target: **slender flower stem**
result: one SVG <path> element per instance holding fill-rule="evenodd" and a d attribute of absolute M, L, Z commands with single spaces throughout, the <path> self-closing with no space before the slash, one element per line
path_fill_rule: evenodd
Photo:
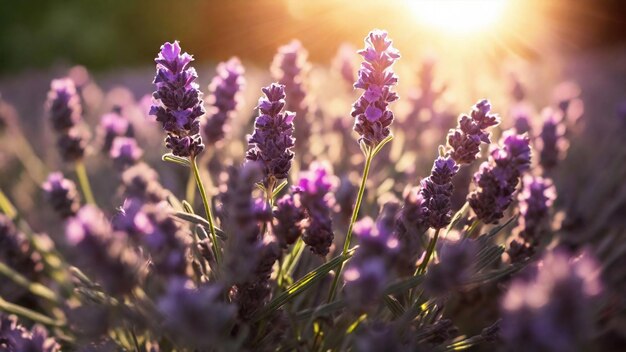
<path fill-rule="evenodd" d="M 16 304 L 11 303 L 7 301 L 0 297 L 0 311 L 16 315 L 48 326 L 59 327 L 65 325 L 59 321 L 32 310 Z"/>
<path fill-rule="evenodd" d="M 38 283 L 31 281 L 13 269 L 1 262 L 0 263 L 0 274 L 5 276 L 18 285 L 28 290 L 32 294 L 50 301 L 54 303 L 59 303 L 59 300 L 55 293 L 47 287 Z"/>
<path fill-rule="evenodd" d="M 344 243 L 342 255 L 345 256 L 349 248 L 351 242 L 353 229 L 355 222 L 356 222 L 362 201 L 369 172 L 372 160 L 375 154 L 371 148 L 367 148 L 365 151 L 366 158 L 360 186 L 348 230 Z M 330 290 L 327 302 L 330 303 L 334 299 L 340 275 L 343 268 L 343 261 L 338 268 Z"/>
<path fill-rule="evenodd" d="M 79 161 L 75 163 L 75 167 L 76 173 L 84 195 L 87 202 L 91 204 L 96 204 L 95 199 L 92 192 L 84 163 L 85 162 Z"/>
<path fill-rule="evenodd" d="M 212 214 L 211 209 L 211 205 L 207 196 L 206 191 L 202 182 L 196 160 L 196 156 L 190 156 L 190 163 L 203 203 L 207 220 L 209 223 L 209 229 L 215 255 L 216 263 L 219 266 L 221 262 L 221 253 L 218 242 L 217 238 Z"/>
<path fill-rule="evenodd" d="M 190 174 L 187 182 L 186 189 L 185 198 L 187 201 L 191 206 L 193 208 L 195 201 L 195 197 L 196 193 L 195 188 L 195 178 L 193 174 Z"/>
<path fill-rule="evenodd" d="M 477 229 L 480 223 L 480 221 L 479 219 L 475 219 L 470 226 L 466 232 L 465 237 L 468 238 L 472 238 L 473 234 Z"/>
<path fill-rule="evenodd" d="M 14 207 L 8 198 L 0 188 L 0 211 L 1 211 L 10 218 L 13 219 L 16 217 L 17 213 Z"/>
<path fill-rule="evenodd" d="M 439 234 L 440 230 L 441 229 L 437 229 L 434 236 L 429 243 L 425 256 L 421 264 L 416 273 L 417 274 L 422 274 L 424 273 L 432 255 L 434 251 Z"/>
<path fill-rule="evenodd" d="M 40 158 L 36 154 L 33 150 L 32 147 L 21 131 L 16 131 L 14 137 L 15 143 L 12 143 L 14 150 L 14 155 L 20 160 L 28 174 L 32 178 L 35 183 L 39 185 L 45 181 L 45 176 L 47 173 L 47 168 Z"/>

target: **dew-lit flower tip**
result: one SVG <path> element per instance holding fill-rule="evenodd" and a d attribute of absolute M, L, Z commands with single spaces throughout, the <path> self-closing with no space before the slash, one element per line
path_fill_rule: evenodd
<path fill-rule="evenodd" d="M 295 140 L 292 136 L 294 131 L 294 123 L 295 114 L 288 111 L 283 111 L 285 104 L 285 89 L 283 85 L 273 83 L 269 86 L 262 88 L 265 97 L 260 98 L 258 104 L 259 115 L 256 118 L 253 134 L 248 136 L 249 148 L 246 155 L 247 160 L 259 162 L 263 166 L 265 179 L 266 183 L 270 178 L 281 179 L 287 178 L 294 155 L 292 150 Z"/>
<path fill-rule="evenodd" d="M 110 294 L 117 295 L 128 293 L 136 286 L 139 281 L 141 272 L 140 268 L 142 264 L 135 250 L 128 246 L 126 233 L 115 232 L 103 213 L 97 208 L 88 204 L 81 208 L 75 217 L 69 219 L 66 225 L 65 234 L 67 242 L 70 246 L 77 265 L 89 275 L 93 275 L 94 279 Z"/>
<path fill-rule="evenodd" d="M 299 200 L 309 217 L 309 221 L 304 226 L 304 231 L 303 240 L 316 255 L 324 256 L 328 253 L 334 237 L 332 229 L 331 206 L 332 196 L 330 192 L 336 185 L 336 180 L 332 173 L 331 167 L 328 163 L 313 162 L 307 171 L 301 172 L 296 186 L 294 192 L 298 195 Z"/>
<path fill-rule="evenodd" d="M 51 88 L 49 92 L 46 105 L 52 126 L 56 131 L 61 132 L 65 131 L 75 126 L 81 119 L 82 109 L 80 99 L 77 93 L 74 82 L 69 78 L 53 79 L 51 83 Z"/>
<path fill-rule="evenodd" d="M 76 214 L 80 207 L 80 197 L 74 182 L 68 179 L 64 178 L 63 174 L 59 172 L 55 172 L 50 174 L 42 186 L 45 198 L 55 211 L 58 214 L 63 218 L 67 218 Z"/>
<path fill-rule="evenodd" d="M 156 116 L 156 120 L 161 123 L 167 135 L 165 141 L 167 146 L 176 156 L 187 157 L 198 155 L 204 148 L 200 134 L 200 124 L 199 119 L 205 112 L 201 98 L 202 94 L 194 81 L 198 78 L 194 68 L 189 65 L 194 58 L 187 53 L 182 53 L 179 43 L 175 40 L 174 44 L 167 42 L 161 46 L 161 50 L 155 60 L 157 72 L 153 82 L 157 88 L 153 94 L 154 102 L 150 110 L 150 115 Z"/>
<path fill-rule="evenodd" d="M 245 71 L 240 61 L 237 57 L 232 57 L 228 61 L 219 63 L 216 70 L 217 74 L 212 80 L 209 86 L 210 97 L 209 102 L 210 108 L 206 115 L 206 119 L 203 124 L 203 132 L 207 144 L 214 144 L 223 139 L 229 128 L 228 120 L 236 110 L 241 100 L 241 92 L 244 88 L 245 84 L 245 80 L 243 75 Z"/>
<path fill-rule="evenodd" d="M 388 109 L 388 105 L 398 99 L 398 95 L 391 89 L 398 83 L 398 78 L 392 70 L 392 64 L 400 57 L 399 52 L 392 46 L 392 42 L 388 37 L 387 32 L 375 29 L 365 39 L 365 48 L 358 52 L 364 59 L 358 72 L 358 78 L 354 85 L 355 88 L 363 89 L 364 91 L 360 97 L 353 105 L 351 114 L 355 119 L 354 130 L 360 135 L 359 142 L 363 142 L 372 147 L 376 146 L 391 133 L 389 128 L 394 118 L 393 112 Z"/>
<path fill-rule="evenodd" d="M 482 163 L 479 170 L 474 176 L 474 182 L 477 186 L 475 190 L 468 195 L 468 201 L 478 218 L 485 224 L 496 223 L 504 216 L 504 212 L 513 201 L 513 195 L 519 182 L 520 177 L 524 171 L 528 169 L 530 165 L 531 152 L 528 137 L 524 135 L 519 135 L 512 131 L 505 131 L 501 141 L 501 147 L 496 148 L 492 151 L 488 162 Z"/>
<path fill-rule="evenodd" d="M 519 278 L 513 282 L 504 296 L 501 306 L 502 314 L 501 331 L 500 336 L 507 350 L 516 351 L 574 351 L 589 341 L 594 334 L 593 323 L 594 319 L 593 308 L 594 299 L 601 293 L 600 269 L 588 252 L 576 257 L 571 257 L 567 254 L 558 250 L 545 254 L 542 261 L 536 269 L 536 275 L 530 279 Z"/>
<path fill-rule="evenodd" d="M 280 47 L 272 62 L 271 69 L 272 78 L 280 84 L 285 85 L 286 103 L 286 110 L 294 112 L 296 116 L 295 121 L 296 127 L 294 131 L 296 140 L 295 145 L 297 152 L 301 153 L 307 151 L 308 140 L 311 133 L 311 128 L 308 116 L 310 109 L 306 86 L 307 76 L 310 65 L 307 61 L 308 55 L 307 51 L 298 40 L 292 40 L 291 42 Z"/>
<path fill-rule="evenodd" d="M 448 145 L 450 149 L 450 155 L 459 165 L 468 164 L 476 160 L 480 152 L 480 144 L 484 143 L 488 144 L 491 143 L 490 134 L 487 129 L 500 124 L 500 118 L 494 114 L 490 114 L 491 106 L 488 100 L 481 100 L 474 105 L 469 116 L 464 114 L 459 117 L 457 127 L 449 132 L 447 138 Z"/>
<path fill-rule="evenodd" d="M 564 156 L 569 144 L 565 136 L 565 125 L 563 121 L 563 114 L 559 111 L 547 108 L 542 111 L 542 114 L 544 120 L 541 132 L 539 136 L 537 146 L 539 150 L 539 161 L 541 165 L 545 170 L 549 170 L 555 167 Z"/>
<path fill-rule="evenodd" d="M 143 150 L 139 146 L 134 138 L 128 137 L 116 137 L 113 141 L 109 154 L 115 165 L 119 170 L 123 170 L 137 163 L 143 154 Z"/>
<path fill-rule="evenodd" d="M 429 226 L 435 229 L 440 229 L 447 226 L 450 223 L 452 214 L 451 207 L 451 198 L 454 188 L 452 181 L 452 177 L 458 172 L 459 167 L 456 163 L 449 155 L 445 157 L 438 157 L 435 161 L 432 168 L 431 175 L 421 181 L 421 194 L 424 200 L 423 205 L 425 208 Z"/>

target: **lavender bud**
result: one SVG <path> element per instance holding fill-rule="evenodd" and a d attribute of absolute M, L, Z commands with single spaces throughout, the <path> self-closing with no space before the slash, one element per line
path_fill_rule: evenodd
<path fill-rule="evenodd" d="M 551 206 L 556 198 L 556 190 L 551 179 L 526 175 L 523 180 L 524 190 L 520 193 L 519 198 L 520 217 L 519 224 L 520 231 L 519 236 L 529 243 L 536 244 L 541 240 L 536 237 L 540 234 L 544 221 L 548 215 Z"/>
<path fill-rule="evenodd" d="M 330 200 L 331 194 L 329 193 L 336 183 L 329 164 L 317 162 L 313 162 L 308 171 L 301 172 L 299 178 L 295 192 L 298 196 L 299 200 L 309 217 L 308 223 L 304 225 L 304 231 L 303 240 L 316 255 L 324 256 L 328 253 L 334 239 L 334 235 L 332 229 L 331 209 Z"/>
<path fill-rule="evenodd" d="M 451 207 L 451 198 L 454 188 L 452 181 L 452 177 L 458 172 L 459 167 L 451 157 L 439 157 L 434 163 L 430 176 L 421 181 L 421 194 L 424 200 L 424 205 L 426 209 L 426 214 L 428 218 L 428 225 L 435 229 L 440 229 L 447 226 L 450 223 L 452 214 Z"/>
<path fill-rule="evenodd" d="M 155 60 L 157 72 L 154 81 L 156 91 L 152 94 L 155 101 L 150 110 L 150 115 L 156 116 L 156 120 L 161 123 L 167 135 L 165 140 L 167 148 L 171 149 L 173 154 L 182 157 L 188 157 L 198 155 L 204 148 L 200 134 L 199 119 L 205 112 L 201 98 L 202 94 L 194 81 L 198 78 L 194 68 L 189 65 L 194 58 L 187 53 L 182 53 L 180 44 L 176 40 L 173 44 L 168 42 L 162 45 L 159 54 Z"/>
<path fill-rule="evenodd" d="M 125 233 L 114 232 L 110 224 L 105 218 L 103 213 L 97 208 L 87 205 L 80 209 L 76 216 L 68 220 L 65 233 L 68 244 L 72 246 L 78 266 L 94 277 L 104 288 L 108 292 L 114 295 L 122 295 L 130 292 L 140 280 L 140 260 L 136 252 L 128 246 Z"/>
<path fill-rule="evenodd" d="M 227 337 L 231 335 L 231 331 L 235 324 L 236 307 L 232 304 L 222 302 L 221 298 L 222 288 L 215 285 L 206 285 L 194 288 L 191 283 L 182 279 L 176 279 L 170 281 L 167 291 L 163 297 L 158 301 L 158 310 L 164 316 L 163 327 L 168 335 L 179 344 L 188 348 L 201 350 L 222 349 L 227 342 Z"/>
<path fill-rule="evenodd" d="M 128 119 L 124 118 L 118 111 L 113 111 L 113 112 L 105 114 L 101 117 L 98 129 L 98 137 L 101 141 L 102 145 L 101 150 L 104 154 L 109 154 L 111 148 L 113 144 L 113 140 L 117 137 L 132 137 L 133 133 L 132 126 Z"/>
<path fill-rule="evenodd" d="M 485 162 L 480 166 L 480 170 L 473 176 L 477 189 L 468 195 L 468 200 L 477 217 L 485 224 L 496 223 L 504 216 L 504 212 L 513 201 L 513 195 L 522 172 L 529 168 L 531 154 L 528 137 L 524 135 L 518 135 L 511 131 L 505 131 L 501 142 L 502 146 L 493 150 L 490 156 L 489 162 Z"/>
<path fill-rule="evenodd" d="M 500 120 L 498 116 L 494 114 L 490 114 L 491 106 L 488 100 L 482 100 L 475 104 L 469 116 L 464 114 L 459 117 L 456 129 L 450 130 L 447 138 L 448 144 L 451 149 L 450 155 L 458 165 L 469 164 L 478 158 L 480 151 L 480 143 L 490 143 L 490 134 L 487 129 L 499 124 Z"/>
<path fill-rule="evenodd" d="M 294 131 L 296 140 L 295 146 L 299 153 L 306 151 L 311 130 L 310 124 L 308 120 L 308 114 L 310 109 L 305 85 L 308 71 L 310 66 L 307 62 L 308 53 L 298 40 L 293 40 L 288 44 L 280 47 L 273 60 L 271 68 L 272 78 L 280 84 L 285 85 L 286 103 L 286 110 L 294 112 L 297 119 L 295 122 L 297 127 Z"/>
<path fill-rule="evenodd" d="M 46 105 L 49 114 L 53 129 L 61 133 L 65 132 L 78 124 L 81 119 L 82 109 L 79 96 L 78 96 L 74 82 L 69 78 L 55 79 L 51 81 L 51 88 L 48 94 Z"/>
<path fill-rule="evenodd" d="M 57 146 L 62 159 L 66 162 L 74 162 L 82 160 L 85 154 L 85 150 L 87 145 L 87 140 L 89 137 L 89 133 L 77 127 L 72 128 L 61 133 L 57 140 Z"/>
<path fill-rule="evenodd" d="M 75 215 L 80 207 L 80 196 L 73 181 L 64 178 L 62 173 L 58 172 L 54 172 L 49 175 L 46 181 L 42 186 L 46 200 L 51 205 L 55 212 L 61 216 L 64 219 Z"/>
<path fill-rule="evenodd" d="M 398 273 L 402 276 L 412 275 L 415 270 L 415 266 L 419 256 L 423 250 L 422 245 L 423 236 L 429 227 L 428 222 L 428 209 L 426 208 L 424 199 L 420 187 L 410 187 L 405 190 L 403 204 L 397 215 L 396 222 L 396 231 L 399 242 L 399 254 L 397 260 L 397 267 Z"/>
<path fill-rule="evenodd" d="M 537 268 L 535 277 L 529 280 L 522 278 L 513 281 L 502 302 L 501 337 L 508 351 L 574 351 L 593 336 L 593 323 L 592 309 L 593 298 L 601 292 L 601 285 L 599 279 L 600 270 L 594 261 L 586 253 L 577 258 L 571 258 L 565 253 L 557 251 L 547 253 L 543 258 L 542 264 Z"/>
<path fill-rule="evenodd" d="M 287 178 L 291 165 L 294 154 L 291 149 L 294 145 L 293 131 L 295 114 L 288 111 L 283 111 L 285 104 L 285 86 L 273 83 L 271 85 L 262 89 L 266 97 L 260 98 L 258 104 L 259 114 L 255 121 L 255 128 L 253 134 L 248 136 L 249 149 L 246 156 L 247 160 L 260 162 L 263 165 L 266 185 L 270 178 L 281 179 Z"/>
<path fill-rule="evenodd" d="M 295 243 L 302 233 L 302 226 L 301 222 L 306 218 L 306 213 L 302 207 L 297 203 L 292 195 L 285 195 L 276 202 L 276 208 L 273 213 L 274 218 L 273 223 L 273 233 L 279 240 L 281 247 L 285 248 L 289 245 Z"/>
<path fill-rule="evenodd" d="M 528 107 L 524 106 L 515 106 L 511 112 L 514 123 L 513 128 L 517 134 L 522 134 L 527 133 L 528 135 L 532 135 L 532 127 L 531 123 L 532 117 Z"/>
<path fill-rule="evenodd" d="M 221 63 L 216 67 L 217 74 L 210 83 L 209 90 L 211 94 L 210 101 L 211 108 L 204 123 L 203 132 L 208 144 L 214 144 L 223 139 L 229 128 L 227 121 L 231 115 L 235 112 L 241 100 L 241 91 L 245 88 L 244 69 L 240 61 L 237 57 L 233 57 L 227 61 Z"/>
<path fill-rule="evenodd" d="M 537 145 L 539 150 L 540 162 L 541 166 L 546 170 L 554 168 L 563 157 L 568 147 L 568 143 L 565 137 L 565 126 L 563 122 L 563 114 L 546 107 L 542 112 L 542 116 L 544 117 L 544 121 Z"/>
<path fill-rule="evenodd" d="M 113 141 L 109 154 L 114 164 L 118 170 L 124 170 L 131 166 L 136 164 L 143 155 L 143 150 L 138 145 L 136 139 L 129 137 L 116 137 Z"/>
<path fill-rule="evenodd" d="M 386 31 L 375 29 L 365 39 L 365 48 L 357 52 L 365 59 L 358 72 L 358 80 L 354 83 L 354 88 L 359 88 L 365 91 L 353 105 L 351 114 L 355 119 L 354 130 L 360 135 L 359 142 L 364 141 L 369 147 L 375 147 L 384 139 L 391 134 L 389 128 L 394 118 L 393 112 L 388 109 L 388 105 L 398 99 L 398 95 L 392 91 L 393 86 L 397 84 L 398 78 L 392 70 L 391 67 L 400 56 L 398 51 L 392 45 L 392 41 L 388 39 Z"/>
<path fill-rule="evenodd" d="M 157 172 L 144 163 L 140 163 L 126 169 L 121 175 L 122 181 L 121 191 L 125 197 L 137 198 L 145 202 L 157 203 L 166 199 L 167 195 L 167 192 L 159 182 L 159 178 Z"/>

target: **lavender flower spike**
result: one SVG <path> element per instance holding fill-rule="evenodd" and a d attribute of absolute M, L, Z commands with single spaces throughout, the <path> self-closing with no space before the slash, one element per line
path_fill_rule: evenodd
<path fill-rule="evenodd" d="M 51 81 L 51 88 L 48 94 L 47 107 L 49 113 L 52 126 L 57 132 L 64 132 L 75 126 L 81 119 L 82 109 L 79 96 L 78 96 L 74 82 L 69 78 L 55 79 Z"/>
<path fill-rule="evenodd" d="M 309 170 L 301 173 L 295 192 L 297 193 L 299 200 L 309 217 L 308 225 L 306 223 L 303 240 L 316 255 L 324 256 L 328 253 L 334 239 L 334 235 L 332 230 L 331 207 L 329 198 L 331 190 L 336 184 L 328 164 L 313 162 L 310 167 Z"/>
<path fill-rule="evenodd" d="M 490 113 L 491 107 L 490 103 L 486 100 L 482 100 L 475 104 L 469 116 L 464 114 L 459 117 L 458 124 L 456 128 L 450 131 L 447 137 L 448 144 L 451 150 L 450 155 L 458 165 L 469 164 L 475 160 L 480 152 L 480 143 L 490 143 L 490 134 L 487 130 L 487 128 L 495 126 L 499 124 L 500 120 L 498 116 Z"/>
<path fill-rule="evenodd" d="M 398 95 L 392 91 L 393 86 L 397 84 L 398 78 L 392 70 L 391 67 L 400 56 L 399 51 L 393 47 L 386 31 L 375 29 L 365 39 L 365 48 L 358 52 L 364 59 L 358 72 L 358 78 L 353 87 L 365 90 L 353 106 L 351 114 L 355 119 L 354 130 L 360 135 L 359 142 L 364 141 L 369 147 L 375 147 L 391 133 L 389 128 L 394 118 L 393 112 L 388 109 L 388 105 L 398 99 Z"/>
<path fill-rule="evenodd" d="M 217 74 L 210 83 L 209 90 L 211 93 L 210 101 L 211 109 L 208 114 L 203 126 L 203 131 L 207 144 L 214 144 L 223 139 L 230 126 L 226 123 L 229 118 L 235 111 L 241 99 L 240 95 L 245 85 L 244 72 L 244 68 L 237 57 L 233 57 L 227 61 L 221 63 L 216 67 Z"/>
<path fill-rule="evenodd" d="M 57 213 L 64 219 L 75 215 L 80 207 L 80 197 L 77 191 L 76 186 L 73 181 L 64 178 L 62 173 L 58 172 L 50 174 L 42 187 L 44 191 L 44 195 L 46 199 Z"/>
<path fill-rule="evenodd" d="M 205 113 L 200 91 L 195 81 L 197 74 L 194 68 L 189 65 L 194 58 L 187 53 L 182 53 L 179 43 L 175 40 L 174 44 L 167 42 L 161 46 L 161 50 L 155 60 L 157 71 L 154 81 L 157 90 L 152 94 L 155 101 L 150 110 L 150 115 L 156 116 L 156 120 L 160 122 L 167 134 L 166 140 L 166 146 L 171 149 L 173 154 L 182 157 L 192 157 L 198 155 L 204 148 L 200 134 L 199 118 Z"/>
<path fill-rule="evenodd" d="M 143 155 L 143 150 L 138 145 L 136 139 L 129 137 L 116 137 L 113 141 L 109 154 L 115 165 L 119 170 L 124 170 L 129 167 L 136 164 Z"/>
<path fill-rule="evenodd" d="M 543 126 L 539 137 L 538 146 L 540 157 L 540 163 L 544 170 L 549 170 L 555 167 L 563 157 L 568 147 L 568 142 L 565 138 L 565 126 L 563 122 L 563 115 L 560 111 L 556 111 L 546 107 L 542 112 L 544 120 Z"/>
<path fill-rule="evenodd" d="M 502 147 L 494 149 L 491 153 L 489 162 L 485 162 L 480 166 L 480 170 L 473 176 L 477 189 L 468 196 L 468 200 L 477 217 L 485 224 L 496 223 L 504 216 L 504 212 L 513 201 L 513 196 L 522 172 L 529 168 L 531 155 L 529 139 L 526 135 L 518 135 L 511 131 L 506 131 L 502 139 Z"/>
<path fill-rule="evenodd" d="M 440 229 L 447 226 L 451 220 L 451 198 L 454 187 L 452 183 L 452 177 L 458 172 L 459 167 L 451 157 L 440 157 L 435 160 L 430 176 L 421 181 L 421 194 L 424 200 L 423 206 L 425 207 L 429 226 L 435 229 Z"/>
<path fill-rule="evenodd" d="M 296 140 L 292 137 L 294 130 L 294 126 L 293 122 L 295 117 L 294 113 L 287 111 L 282 112 L 285 105 L 285 86 L 273 82 L 271 85 L 261 89 L 266 97 L 260 98 L 258 103 L 259 115 L 256 119 L 254 133 L 248 137 L 250 147 L 247 153 L 246 158 L 251 161 L 257 161 L 261 163 L 264 169 L 265 181 L 268 182 L 271 178 L 278 179 L 283 179 L 287 178 L 294 155 L 292 149 Z"/>

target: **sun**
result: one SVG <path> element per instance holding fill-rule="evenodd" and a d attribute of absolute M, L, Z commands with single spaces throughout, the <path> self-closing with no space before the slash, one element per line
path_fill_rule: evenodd
<path fill-rule="evenodd" d="M 483 31 L 493 28 L 497 23 L 501 21 L 509 0 L 405 0 L 410 9 L 414 14 L 420 23 L 430 27 L 434 27 L 442 31 L 459 34 L 465 34 Z"/>

